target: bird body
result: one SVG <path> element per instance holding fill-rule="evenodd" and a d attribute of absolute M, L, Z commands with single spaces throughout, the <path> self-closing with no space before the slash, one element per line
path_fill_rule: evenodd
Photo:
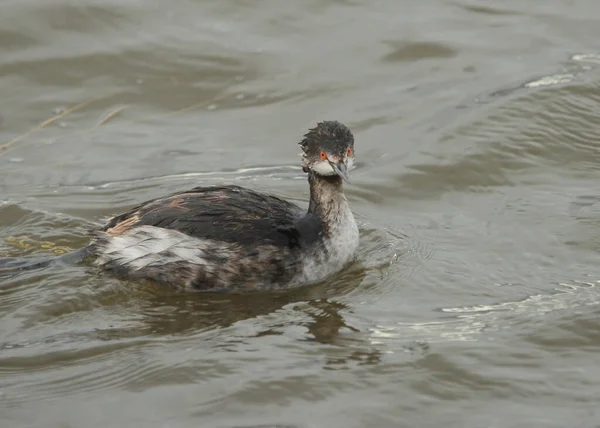
<path fill-rule="evenodd" d="M 308 132 L 300 144 L 303 149 L 303 170 L 307 172 L 310 189 L 310 203 L 307 211 L 278 197 L 238 186 L 220 186 L 198 187 L 145 202 L 122 214 L 113 217 L 100 229 L 95 231 L 87 252 L 95 258 L 95 264 L 123 278 L 152 280 L 181 288 L 205 291 L 242 291 L 284 289 L 318 282 L 338 271 L 351 261 L 358 246 L 359 231 L 341 186 L 354 159 L 354 141 L 350 130 L 338 122 L 322 122 Z"/>

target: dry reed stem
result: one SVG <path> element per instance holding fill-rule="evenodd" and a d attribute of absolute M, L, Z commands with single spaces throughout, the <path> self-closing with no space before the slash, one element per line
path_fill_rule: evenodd
<path fill-rule="evenodd" d="M 120 106 L 104 115 L 104 117 L 91 129 L 95 130 L 96 129 L 110 120 L 124 110 L 131 107 L 130 105 L 122 105 L 124 106 Z"/>
<path fill-rule="evenodd" d="M 9 148 L 26 137 L 37 131 L 38 131 L 71 113 L 82 108 L 96 100 L 90 100 L 76 105 L 50 118 L 23 134 L 0 146 L 0 157 L 3 156 L 16 149 L 17 147 Z M 176 115 L 191 110 L 201 108 L 232 97 L 234 93 L 222 93 L 209 100 L 203 101 L 177 110 L 147 118 L 123 120 L 124 122 L 135 123 L 141 123 L 155 120 Z M 124 110 L 131 107 L 130 105 L 125 105 L 108 112 L 98 123 L 90 128 L 75 131 L 65 134 L 53 141 L 54 142 L 66 137 L 96 130 Z"/>
<path fill-rule="evenodd" d="M 31 129 L 25 133 L 15 138 L 0 146 L 0 155 L 10 147 L 23 139 L 28 136 L 38 131 L 71 113 L 84 107 L 95 100 L 90 100 L 78 104 L 70 108 L 66 109 L 60 113 L 42 122 L 35 127 Z"/>

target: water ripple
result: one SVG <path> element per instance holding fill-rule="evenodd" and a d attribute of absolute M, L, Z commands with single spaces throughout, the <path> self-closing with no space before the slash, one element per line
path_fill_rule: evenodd
<path fill-rule="evenodd" d="M 497 340 L 500 333 L 507 333 L 513 335 L 523 327 L 529 332 L 535 325 L 542 325 L 547 322 L 550 315 L 557 317 L 566 312 L 571 312 L 576 306 L 581 311 L 587 308 L 595 308 L 600 302 L 600 295 L 598 291 L 599 280 L 594 281 L 572 281 L 558 284 L 554 293 L 531 295 L 521 300 L 465 307 L 446 307 L 439 310 L 445 314 L 451 314 L 452 318 L 445 318 L 438 321 L 423 322 L 417 323 L 406 322 L 393 325 L 381 325 L 371 328 L 372 338 L 372 344 L 388 344 L 399 338 L 405 341 L 417 340 L 430 344 L 443 342 L 462 341 Z"/>

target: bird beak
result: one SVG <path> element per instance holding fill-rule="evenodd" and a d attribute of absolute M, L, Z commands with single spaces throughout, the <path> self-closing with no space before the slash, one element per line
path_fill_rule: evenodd
<path fill-rule="evenodd" d="M 343 162 L 336 163 L 330 162 L 330 164 L 336 173 L 345 181 L 350 184 L 349 178 L 349 174 L 347 166 L 347 164 Z"/>

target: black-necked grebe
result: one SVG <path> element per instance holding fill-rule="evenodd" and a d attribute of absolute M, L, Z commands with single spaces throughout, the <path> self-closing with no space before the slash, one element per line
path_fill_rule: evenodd
<path fill-rule="evenodd" d="M 96 258 L 95 264 L 123 278 L 151 280 L 184 288 L 209 291 L 240 291 L 282 289 L 315 283 L 340 270 L 351 261 L 358 246 L 359 232 L 342 188 L 342 179 L 348 181 L 348 172 L 354 161 L 354 137 L 347 127 L 337 121 L 324 121 L 308 131 L 301 142 L 303 171 L 309 174 L 310 200 L 307 212 L 296 205 L 276 197 L 237 186 L 199 187 L 142 203 L 128 212 L 111 218 L 100 231 L 95 231 L 86 252 Z"/>

